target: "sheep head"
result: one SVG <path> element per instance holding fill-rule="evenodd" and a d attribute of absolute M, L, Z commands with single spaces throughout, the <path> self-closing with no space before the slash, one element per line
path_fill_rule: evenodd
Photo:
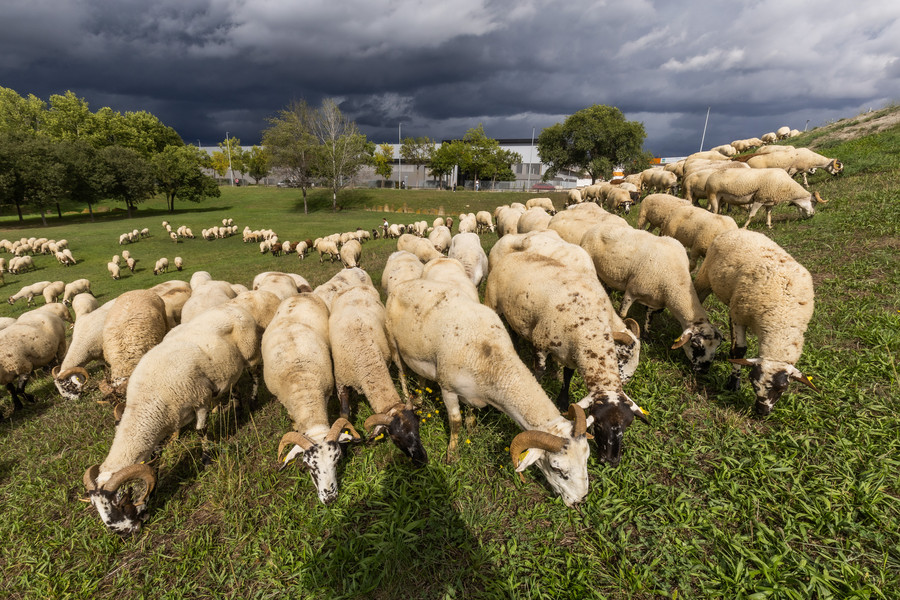
<path fill-rule="evenodd" d="M 341 444 L 362 439 L 347 419 L 339 418 L 334 423 L 322 442 L 316 442 L 307 435 L 293 431 L 285 434 L 279 444 L 278 455 L 280 463 L 279 471 L 283 469 L 295 459 L 301 457 L 305 469 L 310 473 L 320 501 L 325 505 L 335 501 L 338 492 L 337 467 L 342 455 Z M 282 453 L 287 446 L 293 446 L 282 460 Z"/>
<path fill-rule="evenodd" d="M 586 431 L 593 421 L 593 417 L 586 417 L 583 409 L 574 403 L 569 410 L 569 414 L 573 421 L 562 419 L 553 425 L 550 431 L 528 430 L 517 435 L 510 444 L 510 453 L 514 468 L 520 475 L 528 467 L 534 464 L 542 471 L 551 487 L 560 495 L 567 506 L 572 507 L 581 502 L 588 493 L 587 461 L 589 453 Z"/>
<path fill-rule="evenodd" d="M 647 413 L 622 392 L 608 391 L 590 396 L 581 402 L 590 401 L 589 410 L 593 420 L 593 435 L 598 447 L 600 460 L 609 464 L 614 467 L 618 465 L 623 453 L 623 443 L 624 433 L 636 417 L 649 424 Z"/>
<path fill-rule="evenodd" d="M 708 321 L 697 321 L 685 330 L 672 346 L 671 349 L 682 348 L 690 361 L 695 372 L 704 373 L 708 371 L 717 350 L 723 339 L 721 332 Z"/>
<path fill-rule="evenodd" d="M 54 379 L 54 383 L 62 396 L 67 399 L 72 400 L 78 400 L 85 384 L 89 378 L 88 372 L 83 367 L 74 367 L 60 373 L 58 365 L 50 372 Z"/>
<path fill-rule="evenodd" d="M 798 381 L 815 391 L 819 391 L 806 376 L 793 365 L 785 362 L 760 358 L 746 359 L 728 359 L 732 364 L 751 367 L 750 380 L 756 395 L 755 409 L 758 415 L 764 416 L 769 414 L 778 400 L 786 390 L 791 380 Z"/>
<path fill-rule="evenodd" d="M 145 464 L 134 464 L 115 472 L 102 484 L 98 484 L 99 465 L 92 466 L 84 474 L 83 481 L 92 502 L 105 525 L 115 532 L 123 535 L 137 533 L 146 517 L 146 499 L 155 487 L 156 478 L 151 468 Z M 143 483 L 144 491 L 135 501 L 132 497 L 133 492 L 128 485 L 134 482 Z"/>
<path fill-rule="evenodd" d="M 419 418 L 414 412 L 402 404 L 395 404 L 387 412 L 373 414 L 365 421 L 364 426 L 369 433 L 370 437 L 376 437 L 381 434 L 387 434 L 391 440 L 404 454 L 410 458 L 414 466 L 421 467 L 427 464 L 428 458 L 420 437 L 419 428 Z"/>

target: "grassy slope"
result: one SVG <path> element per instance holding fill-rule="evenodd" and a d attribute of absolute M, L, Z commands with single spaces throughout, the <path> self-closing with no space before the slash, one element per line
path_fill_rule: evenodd
<path fill-rule="evenodd" d="M 146 528 L 138 538 L 122 540 L 105 531 L 91 506 L 82 503 L 81 473 L 106 455 L 113 432 L 109 408 L 86 399 L 75 405 L 62 402 L 46 376 L 29 385 L 39 401 L 0 426 L 0 595 L 8 597 L 407 597 L 766 597 L 895 597 L 900 589 L 900 541 L 898 400 L 900 208 L 900 130 L 895 128 L 855 141 L 832 143 L 810 131 L 821 151 L 845 161 L 846 173 L 838 179 L 819 173 L 809 181 L 830 202 L 810 221 L 798 221 L 794 209 L 777 209 L 771 235 L 812 272 L 817 288 L 816 309 L 799 366 L 823 390 L 820 395 L 795 385 L 767 419 L 754 417 L 749 386 L 734 394 L 720 391 L 729 367 L 719 362 L 707 378 L 695 379 L 680 351 L 667 350 L 679 327 L 666 313 L 662 316 L 627 392 L 651 413 L 652 426 L 636 423 L 626 435 L 628 447 L 620 468 L 610 469 L 591 460 L 592 490 L 579 511 L 567 509 L 533 472 L 525 485 L 511 474 L 507 448 L 517 429 L 496 411 L 480 410 L 457 464 L 442 463 L 448 430 L 437 390 L 422 381 L 424 442 L 432 461 L 415 472 L 389 443 L 354 447 L 345 459 L 340 498 L 329 508 L 318 503 L 307 475 L 292 468 L 279 475 L 273 470 L 277 440 L 291 426 L 283 408 L 264 391 L 253 411 L 214 417 L 217 461 L 203 469 L 198 436 L 186 432 L 167 447 L 158 466 L 160 479 Z M 37 273 L 8 278 L 3 294 L 33 281 L 90 277 L 101 300 L 160 281 L 149 272 L 156 257 L 182 255 L 188 267 L 180 279 L 199 269 L 245 285 L 262 269 L 294 270 L 318 285 L 339 270 L 337 265 L 261 255 L 237 237 L 213 242 L 192 239 L 175 245 L 161 236 L 163 214 L 150 204 L 133 221 L 102 214 L 96 223 L 22 229 L 0 229 L 0 237 L 67 237 L 80 264 L 67 270 L 41 258 Z M 199 230 L 229 215 L 240 226 L 271 227 L 289 240 L 380 224 L 383 214 L 362 207 L 433 209 L 441 203 L 448 214 L 506 203 L 519 197 L 513 194 L 350 191 L 337 216 L 324 209 L 329 199 L 315 195 L 313 213 L 304 217 L 297 190 L 227 189 L 220 200 L 187 208 L 167 220 Z M 149 226 L 155 237 L 128 248 L 142 261 L 138 272 L 113 283 L 104 270 L 121 231 Z M 376 281 L 393 242 L 377 241 L 364 245 L 363 264 Z M 713 297 L 706 304 L 716 322 L 727 332 L 727 313 Z M 24 307 L 3 305 L 0 316 L 20 314 Z M 433 217 L 389 214 L 391 222 Z M 361 403 L 353 417 L 360 425 L 369 411 Z M 559 383 L 546 379 L 545 387 L 554 394 Z"/>

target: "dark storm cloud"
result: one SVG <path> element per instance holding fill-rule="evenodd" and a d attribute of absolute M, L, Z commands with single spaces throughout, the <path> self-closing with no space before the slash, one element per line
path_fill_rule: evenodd
<path fill-rule="evenodd" d="M 176 129 L 186 141 L 213 144 L 229 132 L 248 144 L 257 143 L 269 117 L 295 99 L 315 105 L 332 96 L 374 142 L 395 141 L 401 126 L 403 135 L 455 138 L 481 123 L 490 136 L 525 138 L 583 108 L 597 103 L 618 106 L 629 119 L 643 121 L 648 135 L 645 147 L 659 156 L 683 155 L 698 149 L 708 108 L 710 112 L 704 147 L 765 133 L 785 124 L 800 129 L 896 100 L 900 93 L 900 5 L 866 0 L 857 2 L 777 0 L 725 4 L 712 0 L 571 2 L 462 0 L 446 3 L 399 2 L 387 0 L 304 1 L 250 0 L 161 0 L 156 2 L 80 0 L 53 3 L 13 0 L 5 4 L 0 29 L 0 85 L 45 99 L 70 89 L 90 103 L 91 109 L 148 110 Z"/>

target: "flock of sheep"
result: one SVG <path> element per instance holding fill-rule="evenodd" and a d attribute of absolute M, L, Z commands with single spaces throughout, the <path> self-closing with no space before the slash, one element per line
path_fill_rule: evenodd
<path fill-rule="evenodd" d="M 629 182 L 635 189 L 607 183 L 572 192 L 566 209 L 558 212 L 548 197 L 437 220 L 341 233 L 295 244 L 280 242 L 274 232 L 243 230 L 244 242 L 259 242 L 261 252 L 319 252 L 321 258 L 340 259 L 345 268 L 314 290 L 300 274 L 267 271 L 255 276 L 250 289 L 196 271 L 188 282 L 174 280 L 124 293 L 100 306 L 83 280 L 69 284 L 41 282 L 19 292 L 8 301 L 44 295 L 46 305 L 0 323 L 0 381 L 11 393 L 15 410 L 32 397 L 24 389 L 33 370 L 50 365 L 57 389 L 65 399 L 79 399 L 89 378 L 88 364 L 102 359 L 108 369 L 98 388 L 115 406 L 116 428 L 107 457 L 84 472 L 84 485 L 103 522 L 114 532 L 139 531 L 157 475 L 148 464 L 169 436 L 192 422 L 204 436 L 209 413 L 222 402 L 238 403 L 230 391 L 246 371 L 254 379 L 249 401 L 255 400 L 260 377 L 289 413 L 294 428 L 283 435 L 277 451 L 281 469 L 298 460 L 310 474 L 319 499 L 326 504 L 338 496 L 338 467 L 343 445 L 363 438 L 351 422 L 351 395 L 363 395 L 373 411 L 363 427 L 368 438 L 388 437 L 415 467 L 427 463 L 406 371 L 439 384 L 451 428 L 447 458 L 458 456 L 462 403 L 477 407 L 492 406 L 510 417 L 523 431 L 510 442 L 510 457 L 517 473 L 534 464 L 569 507 L 583 501 L 589 490 L 587 464 L 592 433 L 600 460 L 616 465 L 622 457 L 624 433 L 635 418 L 647 422 L 647 413 L 622 389 L 638 368 L 642 335 L 648 335 L 654 314 L 668 309 L 683 331 L 671 347 L 681 348 L 694 371 L 705 372 L 724 338 L 702 305 L 711 292 L 729 307 L 732 373 L 726 386 L 738 390 L 742 366 L 749 367 L 758 413 L 769 413 L 792 379 L 813 387 L 797 366 L 815 300 L 810 273 L 767 236 L 739 228 L 731 217 L 715 214 L 716 202 L 769 207 L 786 201 L 805 206 L 803 198 L 766 192 L 772 185 L 746 194 L 716 175 L 760 173 L 777 181 L 776 168 L 757 158 L 804 155 L 790 150 L 757 154 L 743 162 L 693 155 L 671 170 L 654 169 Z M 359 264 L 361 243 L 373 237 L 397 239 L 397 250 L 386 260 L 379 291 Z M 563 384 L 557 399 L 548 398 L 540 383 L 550 357 L 563 368 Z M 637 229 L 603 206 L 625 211 L 646 190 L 657 190 L 641 200 Z M 840 172 L 837 161 L 805 167 L 785 159 L 779 171 L 787 177 L 819 168 Z M 529 341 L 534 350 L 534 367 L 524 365 L 510 335 Z M 569 400 L 570 380 L 578 370 L 587 392 L 583 398 Z M 688 194 L 690 177 L 707 172 L 706 183 L 690 182 L 691 200 L 670 195 L 679 184 Z M 643 328 L 627 314 L 635 302 L 647 307 Z M 747 358 L 747 330 L 759 339 L 759 357 Z M 493 231 L 500 237 L 487 255 L 480 236 Z M 232 235 L 238 230 L 226 220 L 210 239 Z M 332 420 L 327 407 L 333 394 L 339 399 L 339 416 Z M 65 342 L 70 303 L 75 316 L 70 344 Z M 624 293 L 617 311 L 606 290 Z M 709 210 L 694 206 L 691 201 L 706 194 Z M 391 375 L 391 365 L 399 368 L 400 394 Z M 118 273 L 119 255 L 109 263 L 110 273 Z M 33 248 L 49 243 L 23 240 Z"/>

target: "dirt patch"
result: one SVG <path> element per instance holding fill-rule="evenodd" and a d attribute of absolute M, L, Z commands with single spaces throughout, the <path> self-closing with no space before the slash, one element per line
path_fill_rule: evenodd
<path fill-rule="evenodd" d="M 892 128 L 900 123 L 900 107 L 891 106 L 881 110 L 863 113 L 854 117 L 843 119 L 822 128 L 826 133 L 812 142 L 810 148 L 821 146 L 828 142 L 837 141 L 847 141 L 870 135 Z"/>

